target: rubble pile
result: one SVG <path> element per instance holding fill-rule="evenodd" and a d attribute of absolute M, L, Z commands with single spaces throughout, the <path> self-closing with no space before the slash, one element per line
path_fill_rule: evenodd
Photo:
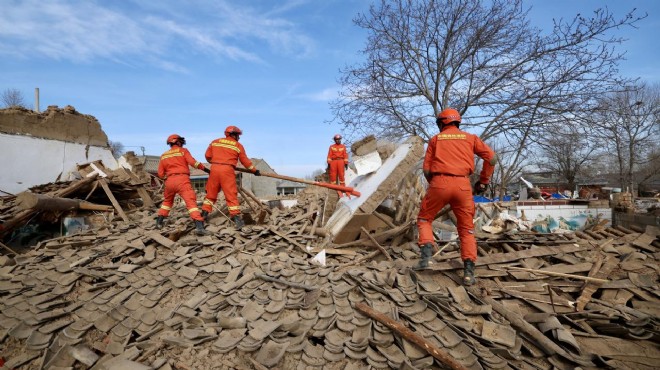
<path fill-rule="evenodd" d="M 438 368 L 446 366 L 431 353 L 442 350 L 465 369 L 612 367 L 642 369 L 656 367 L 660 357 L 658 349 L 658 231 L 650 227 L 645 233 L 609 227 L 586 234 L 501 233 L 479 241 L 478 284 L 465 290 L 460 284 L 460 262 L 455 244 L 435 257 L 429 270 L 413 271 L 419 252 L 412 237 L 413 219 L 396 223 L 381 214 L 392 226 L 383 231 L 362 233 L 356 241 L 334 244 L 321 223 L 329 195 L 325 190 L 304 192 L 293 209 L 270 209 L 264 217 L 255 216 L 249 225 L 237 231 L 221 210 L 211 214 L 208 236 L 196 236 L 184 206 L 175 207 L 164 230 L 155 230 L 152 210 L 138 209 L 104 227 L 42 242 L 28 253 L 0 260 L 0 356 L 6 361 L 3 368 L 181 369 L 242 368 L 358 369 L 377 368 Z M 413 332 L 416 338 L 406 337 L 359 311 L 359 303 L 368 306 Z M 326 255 L 325 265 L 310 261 L 321 252 Z M 250 206 L 254 213 L 264 211 L 263 205 Z M 413 340 L 429 344 L 425 349 L 413 344 Z"/>

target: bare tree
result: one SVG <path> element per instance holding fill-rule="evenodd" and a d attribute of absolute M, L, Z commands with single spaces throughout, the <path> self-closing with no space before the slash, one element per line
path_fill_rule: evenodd
<path fill-rule="evenodd" d="M 3 105 L 7 108 L 14 107 L 20 107 L 24 108 L 25 104 L 23 94 L 17 89 L 13 88 L 9 88 L 4 90 L 1 97 Z"/>
<path fill-rule="evenodd" d="M 625 189 L 626 187 L 634 194 L 636 188 L 634 182 L 634 174 L 644 163 L 653 158 L 652 152 L 658 149 L 656 145 L 660 134 L 660 85 L 656 84 L 652 86 L 642 84 L 624 91 L 608 95 L 600 100 L 600 106 L 595 110 L 590 122 L 595 129 L 593 133 L 600 138 L 600 142 L 616 159 L 616 167 L 621 187 Z"/>
<path fill-rule="evenodd" d="M 527 13 L 520 0 L 460 0 L 383 0 L 370 8 L 369 13 L 358 15 L 354 22 L 369 33 L 368 40 L 364 49 L 365 62 L 342 69 L 340 80 L 343 88 L 338 99 L 331 104 L 337 122 L 344 126 L 346 132 L 358 135 L 373 133 L 382 138 L 399 139 L 416 134 L 427 140 L 435 133 L 433 117 L 442 109 L 453 105 L 464 117 L 463 128 L 478 127 L 484 140 L 504 134 L 521 138 L 538 132 L 529 132 L 529 128 L 555 122 L 563 114 L 574 114 L 587 107 L 594 96 L 604 91 L 614 91 L 625 82 L 618 77 L 616 67 L 622 56 L 614 48 L 622 39 L 609 35 L 617 28 L 634 25 L 640 18 L 631 12 L 618 21 L 605 9 L 595 10 L 590 18 L 578 15 L 570 21 L 556 20 L 552 31 L 546 35 L 529 24 Z"/>
<path fill-rule="evenodd" d="M 492 147 L 497 154 L 497 163 L 491 181 L 491 187 L 490 189 L 492 197 L 496 196 L 496 191 L 500 196 L 500 200 L 506 194 L 510 184 L 515 183 L 524 170 L 525 166 L 529 164 L 527 160 L 529 156 L 529 147 L 526 145 L 511 145 L 505 138 L 501 138 L 494 143 Z"/>
<path fill-rule="evenodd" d="M 125 151 L 125 147 L 124 146 L 121 142 L 115 141 L 108 141 L 109 146 L 111 152 L 115 158 L 118 158 L 123 155 Z"/>
<path fill-rule="evenodd" d="M 577 178 L 589 164 L 599 146 L 589 134 L 589 129 L 580 123 L 566 118 L 566 122 L 562 125 L 557 125 L 555 131 L 539 140 L 536 144 L 539 150 L 535 151 L 536 164 L 540 169 L 551 172 L 557 176 L 557 178 L 563 180 L 568 189 L 575 190 L 577 183 Z"/>

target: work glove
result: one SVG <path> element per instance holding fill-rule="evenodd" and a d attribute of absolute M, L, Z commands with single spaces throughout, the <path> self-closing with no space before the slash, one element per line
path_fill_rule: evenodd
<path fill-rule="evenodd" d="M 474 185 L 474 194 L 476 195 L 480 195 L 482 194 L 486 191 L 488 184 L 483 184 L 479 181 L 477 181 Z"/>
<path fill-rule="evenodd" d="M 211 170 L 210 172 L 210 169 L 205 167 L 205 168 L 202 170 L 208 174 L 210 174 Z"/>
<path fill-rule="evenodd" d="M 344 167 L 346 171 L 348 168 L 348 164 L 345 164 Z"/>
<path fill-rule="evenodd" d="M 261 172 L 257 169 L 256 171 L 255 169 L 254 175 L 257 176 L 261 176 Z"/>

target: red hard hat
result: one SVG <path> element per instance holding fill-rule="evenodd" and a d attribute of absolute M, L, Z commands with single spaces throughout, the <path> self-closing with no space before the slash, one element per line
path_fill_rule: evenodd
<path fill-rule="evenodd" d="M 342 139 L 342 136 L 340 134 L 336 134 L 335 136 L 334 134 L 333 140 Z"/>
<path fill-rule="evenodd" d="M 171 134 L 167 139 L 167 140 L 166 144 L 171 145 L 173 145 L 177 143 L 177 141 L 181 141 L 181 145 L 185 144 L 185 138 L 184 138 L 177 134 Z"/>
<path fill-rule="evenodd" d="M 436 123 L 441 124 L 448 124 L 454 122 L 461 123 L 461 117 L 459 113 L 456 109 L 450 108 L 446 108 L 439 113 L 437 117 Z"/>
<path fill-rule="evenodd" d="M 242 133 L 241 129 L 235 126 L 228 126 L 225 130 L 225 132 L 224 132 L 226 136 L 230 136 L 230 134 L 235 134 L 242 135 Z"/>

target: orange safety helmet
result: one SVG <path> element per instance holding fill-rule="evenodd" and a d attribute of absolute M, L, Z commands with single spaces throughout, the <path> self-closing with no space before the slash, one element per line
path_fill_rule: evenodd
<path fill-rule="evenodd" d="M 186 143 L 185 138 L 177 134 L 171 134 L 167 139 L 166 145 L 174 145 L 178 142 L 180 142 L 180 145 L 184 145 Z"/>
<path fill-rule="evenodd" d="M 435 122 L 439 125 L 444 125 L 454 123 L 461 124 L 461 116 L 457 110 L 453 108 L 446 108 L 439 113 Z"/>
<path fill-rule="evenodd" d="M 333 140 L 337 140 L 337 139 L 341 140 L 342 138 L 343 137 L 339 134 L 335 134 L 337 135 L 334 135 Z"/>
<path fill-rule="evenodd" d="M 225 130 L 225 132 L 224 132 L 226 136 L 230 136 L 232 134 L 242 135 L 242 133 L 241 129 L 235 126 L 228 126 Z"/>

